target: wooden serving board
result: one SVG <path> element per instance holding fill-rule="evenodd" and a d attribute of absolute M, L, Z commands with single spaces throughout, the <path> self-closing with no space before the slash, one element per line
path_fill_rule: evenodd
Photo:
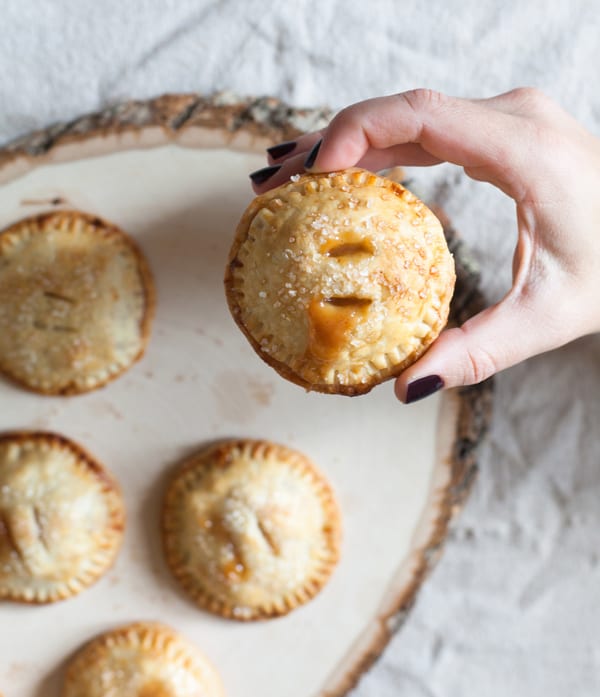
<path fill-rule="evenodd" d="M 68 398 L 40 397 L 0 380 L 0 429 L 55 429 L 85 446 L 115 474 L 123 487 L 128 513 L 125 543 L 116 565 L 100 582 L 73 600 L 41 607 L 0 604 L 0 692 L 7 697 L 51 697 L 58 694 L 64 661 L 84 642 L 97 633 L 134 620 L 156 619 L 168 623 L 193 641 L 215 662 L 230 697 L 331 697 L 346 694 L 381 651 L 402 622 L 443 543 L 451 519 L 460 506 L 475 472 L 475 450 L 488 422 L 491 390 L 487 385 L 434 397 L 407 408 L 394 399 L 391 382 L 363 397 L 349 398 L 307 393 L 279 377 L 257 357 L 234 324 L 226 308 L 222 279 L 226 256 L 238 218 L 252 197 L 247 173 L 264 165 L 264 147 L 325 123 L 326 112 L 294 110 L 273 99 L 246 100 L 178 94 L 147 102 L 132 102 L 28 136 L 0 151 L 0 229 L 25 216 L 55 208 L 75 208 L 110 219 L 136 238 L 149 259 L 157 284 L 158 302 L 153 334 L 146 357 L 121 378 L 96 393 Z M 244 624 L 221 620 L 199 610 L 180 592 L 164 564 L 159 533 L 159 514 L 166 478 L 180 459 L 212 439 L 226 436 L 267 438 L 304 451 L 321 467 L 335 487 L 344 516 L 343 558 L 331 581 L 315 600 L 286 617 L 272 621 Z M 476 274 L 465 265 L 462 247 L 448 229 L 459 272 L 452 317 L 461 321 L 481 304 Z"/>

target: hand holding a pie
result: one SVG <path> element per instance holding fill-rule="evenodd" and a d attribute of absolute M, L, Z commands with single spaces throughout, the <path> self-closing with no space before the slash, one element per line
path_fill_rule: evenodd
<path fill-rule="evenodd" d="M 401 401 L 414 401 L 440 388 L 474 384 L 525 359 L 563 345 L 579 337 L 600 330 L 600 317 L 596 308 L 600 287 L 597 265 L 600 258 L 600 197 L 600 142 L 547 96 L 533 88 L 522 88 L 487 99 L 474 100 L 454 98 L 423 89 L 357 103 L 341 111 L 324 130 L 269 149 L 270 166 L 251 175 L 256 193 L 261 193 L 286 181 L 298 171 L 327 172 L 357 166 L 376 171 L 396 165 L 431 165 L 446 161 L 462 166 L 469 177 L 495 185 L 515 201 L 518 238 L 513 256 L 513 286 L 501 301 L 478 314 L 459 327 L 444 330 L 423 355 L 396 379 L 396 393 Z"/>

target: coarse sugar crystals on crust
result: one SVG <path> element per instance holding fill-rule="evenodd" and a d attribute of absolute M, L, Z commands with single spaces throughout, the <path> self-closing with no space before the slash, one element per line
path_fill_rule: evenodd
<path fill-rule="evenodd" d="M 238 226 L 225 277 L 226 293 L 232 315 L 259 355 L 286 378 L 311 390 L 352 395 L 368 392 L 375 384 L 400 373 L 422 354 L 446 324 L 455 280 L 454 264 L 439 221 L 427 207 L 402 185 L 364 170 L 352 169 L 328 174 L 305 174 L 255 198 L 247 209 Z"/>
<path fill-rule="evenodd" d="M 33 391 L 49 394 L 77 394 L 100 387 L 126 370 L 143 354 L 149 337 L 154 308 L 154 285 L 145 259 L 133 240 L 111 223 L 77 211 L 59 211 L 24 219 L 0 233 L 0 372 Z"/>
<path fill-rule="evenodd" d="M 167 491 L 163 512 L 163 538 L 167 562 L 178 581 L 198 605 L 212 612 L 232 619 L 251 620 L 283 615 L 316 595 L 330 577 L 339 557 L 341 526 L 339 510 L 331 487 L 310 461 L 301 453 L 267 441 L 236 440 L 219 443 L 190 458 L 174 478 Z"/>
<path fill-rule="evenodd" d="M 114 562 L 122 541 L 125 519 L 124 505 L 118 485 L 104 468 L 78 445 L 57 434 L 41 432 L 14 432 L 0 434 L 0 599 L 28 603 L 50 603 L 76 595 L 97 580 Z"/>
<path fill-rule="evenodd" d="M 101 634 L 83 647 L 68 664 L 60 697 L 224 697 L 224 691 L 218 673 L 201 651 L 170 627 L 154 622 L 138 622 Z"/>

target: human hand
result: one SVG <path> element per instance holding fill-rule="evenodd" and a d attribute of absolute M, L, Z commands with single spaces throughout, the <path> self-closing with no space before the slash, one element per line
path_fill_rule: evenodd
<path fill-rule="evenodd" d="M 441 388 L 474 384 L 529 357 L 558 347 L 579 337 L 600 330 L 600 176 L 600 142 L 547 96 L 532 88 L 520 88 L 489 99 L 475 100 L 453 98 L 428 90 L 417 90 L 358 103 L 341 111 L 324 130 L 269 149 L 270 166 L 250 175 L 257 194 L 286 181 L 292 174 L 306 170 L 327 172 L 357 166 L 376 171 L 396 165 L 432 165 L 445 161 L 460 165 L 469 177 L 495 185 L 515 201 L 518 236 L 513 259 L 513 284 L 504 298 L 458 327 L 444 330 L 426 353 L 396 379 L 396 394 L 401 401 L 413 402 Z"/>

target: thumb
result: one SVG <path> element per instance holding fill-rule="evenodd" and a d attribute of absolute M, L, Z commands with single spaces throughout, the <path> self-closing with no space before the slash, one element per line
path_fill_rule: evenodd
<path fill-rule="evenodd" d="M 395 386 L 396 395 L 403 403 L 411 403 L 427 396 L 440 389 L 479 383 L 494 374 L 534 355 L 556 347 L 560 342 L 554 344 L 551 340 L 552 332 L 544 333 L 538 321 L 534 323 L 532 313 L 510 295 L 496 305 L 482 311 L 460 327 L 445 330 L 422 357 L 397 378 Z"/>

